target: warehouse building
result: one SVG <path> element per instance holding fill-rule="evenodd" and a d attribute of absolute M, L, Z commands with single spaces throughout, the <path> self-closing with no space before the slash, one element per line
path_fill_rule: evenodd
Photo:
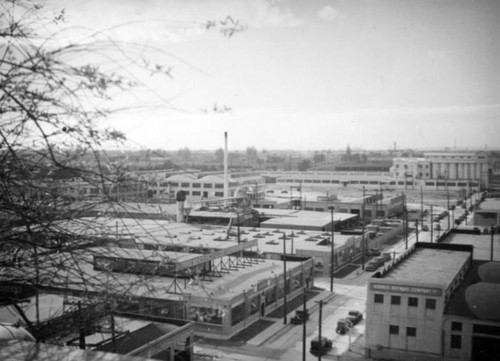
<path fill-rule="evenodd" d="M 454 293 L 461 285 L 472 264 L 472 246 L 462 245 L 447 245 L 424 243 L 418 243 L 404 255 L 381 272 L 377 272 L 368 282 L 366 321 L 366 347 L 368 356 L 374 358 L 384 358 L 404 360 L 411 358 L 440 359 L 449 352 L 445 349 L 444 328 L 446 318 L 445 311 Z"/>
<path fill-rule="evenodd" d="M 119 309 L 128 313 L 154 317 L 166 317 L 194 322 L 195 335 L 226 340 L 282 305 L 285 297 L 292 299 L 302 294 L 304 287 L 309 288 L 313 286 L 314 263 L 312 259 L 297 259 L 286 262 L 286 269 L 282 260 L 268 260 L 258 257 L 257 240 L 249 231 L 238 238 L 227 234 L 227 229 L 207 225 L 203 228 L 182 223 L 154 220 L 120 219 L 91 219 L 94 224 L 101 224 L 100 230 L 105 236 L 105 247 L 78 249 L 67 255 L 63 252 L 45 255 L 37 261 L 45 266 L 39 269 L 40 286 L 48 290 L 68 295 L 98 298 L 102 297 L 113 300 Z M 35 275 L 35 269 L 28 266 L 21 269 L 13 268 L 2 274 L 2 279 L 25 279 L 31 274 Z M 60 266 L 77 261 L 78 271 Z M 112 247 L 108 240 L 111 234 L 116 235 L 113 244 L 121 247 Z M 81 282 L 80 275 L 86 275 L 85 283 Z"/>

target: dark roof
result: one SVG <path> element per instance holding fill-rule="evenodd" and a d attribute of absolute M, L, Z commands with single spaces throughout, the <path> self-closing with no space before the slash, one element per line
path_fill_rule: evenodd
<path fill-rule="evenodd" d="M 171 324 L 166 324 L 152 323 L 133 332 L 117 338 L 116 341 L 117 354 L 126 354 L 146 344 L 155 340 L 164 335 L 176 330 L 179 326 Z M 113 352 L 113 344 L 111 341 L 97 348 L 98 351 Z"/>
<path fill-rule="evenodd" d="M 500 270 L 500 263 L 496 262 L 478 261 L 474 261 L 470 269 L 468 270 L 464 280 L 458 289 L 453 293 L 445 310 L 445 314 L 454 315 L 472 318 L 496 321 L 500 321 L 500 278 L 497 272 Z"/>

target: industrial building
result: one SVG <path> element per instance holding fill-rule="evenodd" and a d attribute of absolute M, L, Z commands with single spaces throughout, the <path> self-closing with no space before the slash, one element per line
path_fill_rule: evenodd
<path fill-rule="evenodd" d="M 487 198 L 475 207 L 473 215 L 473 224 L 481 228 L 495 227 L 500 225 L 500 198 Z"/>
<path fill-rule="evenodd" d="M 45 255 L 37 260 L 44 267 L 38 268 L 39 286 L 50 291 L 75 296 L 113 299 L 120 310 L 133 314 L 193 321 L 195 334 L 211 338 L 227 339 L 278 308 L 284 303 L 284 296 L 291 299 L 302 294 L 304 287 L 308 288 L 313 286 L 314 263 L 312 259 L 296 258 L 285 263 L 281 260 L 269 260 L 259 257 L 257 237 L 259 230 L 243 232 L 240 238 L 228 235 L 225 228 L 210 226 L 194 226 L 182 223 L 154 220 L 120 219 L 95 219 L 89 220 L 96 224 L 101 224 L 100 230 L 103 234 L 103 247 L 74 250 L 71 254 L 63 252 Z M 35 277 L 35 268 L 27 265 L 22 268 L 11 268 L 2 274 L 3 279 L 12 280 L 25 279 L 31 274 Z M 78 270 L 61 268 L 70 259 L 78 264 Z M 70 220 L 64 227 L 70 228 L 74 225 Z M 73 227 L 79 227 L 81 219 Z M 109 237 L 115 235 L 111 243 Z"/>
<path fill-rule="evenodd" d="M 447 360 L 497 360 L 500 353 L 500 277 L 500 263 L 494 261 L 476 260 L 476 251 L 473 245 L 457 244 L 440 244 L 418 243 L 394 263 L 372 277 L 368 283 L 367 306 L 366 343 L 367 355 L 373 358 Z"/>

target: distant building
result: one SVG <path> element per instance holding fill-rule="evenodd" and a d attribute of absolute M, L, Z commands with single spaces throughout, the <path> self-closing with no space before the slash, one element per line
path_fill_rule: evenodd
<path fill-rule="evenodd" d="M 131 201 L 136 200 L 143 201 L 147 199 L 147 182 L 130 180 L 116 181 L 104 181 L 100 179 L 93 181 L 77 180 L 65 181 L 61 181 L 54 184 L 54 191 L 68 197 L 72 197 L 76 200 L 103 199 L 111 201 Z"/>
<path fill-rule="evenodd" d="M 391 175 L 395 178 L 401 178 L 426 179 L 432 179 L 431 167 L 431 163 L 429 159 L 423 158 L 394 158 L 392 167 L 390 169 Z"/>
<path fill-rule="evenodd" d="M 183 190 L 190 201 L 198 201 L 203 199 L 224 198 L 224 177 L 222 173 L 214 174 L 192 174 L 186 173 L 173 175 L 165 179 L 162 184 L 165 184 L 165 191 L 173 195 L 179 190 Z M 229 176 L 229 193 L 228 197 L 232 197 L 237 190 L 244 188 L 248 195 L 256 199 L 263 198 L 265 189 L 265 183 L 264 178 L 260 176 L 260 172 L 246 172 L 242 173 L 231 173 Z"/>
<path fill-rule="evenodd" d="M 424 153 L 424 158 L 394 158 L 391 170 L 391 174 L 395 179 L 404 181 L 405 185 L 410 184 L 412 187 L 427 186 L 444 189 L 445 187 L 474 188 L 484 189 L 489 187 L 490 173 L 494 166 L 496 157 L 493 157 L 491 152 L 478 151 L 480 152 L 430 152 Z"/>

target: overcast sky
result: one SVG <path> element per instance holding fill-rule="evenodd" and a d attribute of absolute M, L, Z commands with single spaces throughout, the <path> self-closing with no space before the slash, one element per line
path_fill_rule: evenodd
<path fill-rule="evenodd" d="M 368 0 L 364 1 L 290 0 L 119 0 L 93 0 L 71 1 L 52 0 L 52 6 L 66 7 L 66 23 L 100 29 L 126 24 L 112 31 L 116 38 L 158 46 L 186 63 L 171 58 L 172 77 L 160 82 L 144 81 L 177 109 L 157 108 L 123 115 L 113 120 L 114 126 L 127 132 L 131 146 L 170 149 L 216 149 L 224 145 L 223 131 L 229 131 L 229 149 L 240 149 L 253 145 L 258 149 L 344 149 L 347 145 L 369 149 L 389 149 L 397 142 L 397 148 L 500 147 L 500 1 L 441 0 L 431 1 Z M 246 29 L 228 37 L 206 27 L 209 21 L 225 20 L 228 14 Z M 224 113 L 213 112 L 214 107 L 232 109 Z"/>

